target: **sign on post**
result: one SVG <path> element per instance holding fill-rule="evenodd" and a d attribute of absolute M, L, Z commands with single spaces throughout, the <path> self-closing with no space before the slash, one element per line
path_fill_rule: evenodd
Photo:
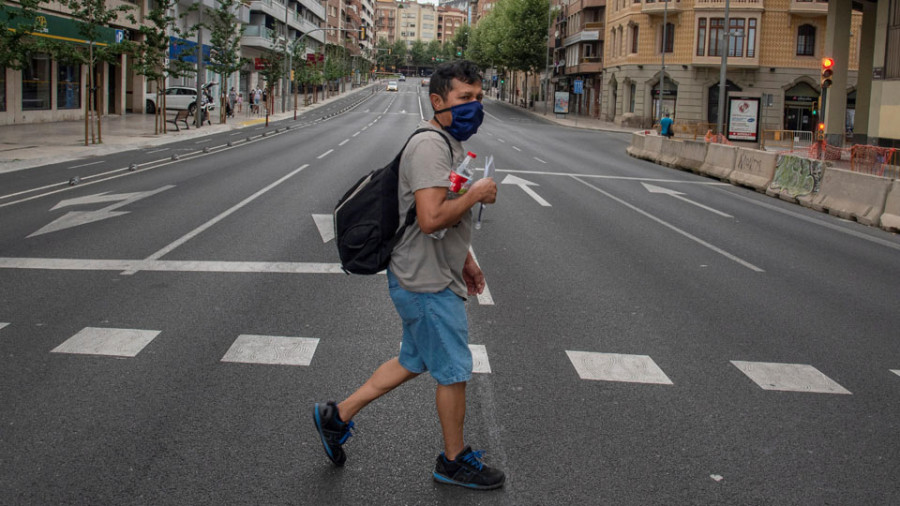
<path fill-rule="evenodd" d="M 584 93 L 583 88 L 584 81 L 580 79 L 578 79 L 574 81 L 573 86 L 573 93 L 576 94 L 582 94 Z"/>
<path fill-rule="evenodd" d="M 759 116 L 759 112 L 760 98 L 729 98 L 729 114 L 727 128 L 728 136 L 728 140 L 739 141 L 758 142 Z"/>

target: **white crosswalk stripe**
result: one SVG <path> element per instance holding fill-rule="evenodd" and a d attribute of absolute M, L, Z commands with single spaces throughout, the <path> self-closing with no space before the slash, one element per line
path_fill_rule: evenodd
<path fill-rule="evenodd" d="M 826 376 L 812 365 L 737 361 L 730 362 L 763 389 L 768 390 L 837 394 L 852 394 L 848 390 Z"/>
<path fill-rule="evenodd" d="M 470 344 L 469 348 L 472 353 L 473 361 L 473 373 L 492 373 L 485 345 L 476 345 Z"/>
<path fill-rule="evenodd" d="M 620 382 L 672 385 L 673 383 L 651 358 L 646 355 L 628 355 L 624 354 L 575 351 L 565 351 L 581 379 Z"/>
<path fill-rule="evenodd" d="M 122 357 L 134 357 L 158 335 L 161 331 L 147 330 L 87 327 L 86 327 L 51 351 L 54 353 L 100 355 Z"/>
<path fill-rule="evenodd" d="M 312 360 L 319 342 L 318 338 L 253 335 L 241 334 L 235 341 L 220 361 L 253 364 L 309 366 Z"/>

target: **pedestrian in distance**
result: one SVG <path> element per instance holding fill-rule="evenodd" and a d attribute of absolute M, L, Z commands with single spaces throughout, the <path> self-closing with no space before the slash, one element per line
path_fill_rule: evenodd
<path fill-rule="evenodd" d="M 674 121 L 670 117 L 670 113 L 665 113 L 663 118 L 660 121 L 660 126 L 661 128 L 660 135 L 670 138 L 674 135 L 673 125 Z"/>
<path fill-rule="evenodd" d="M 233 117 L 237 100 L 237 94 L 233 86 L 231 88 L 228 95 L 228 103 L 229 107 L 228 116 Z"/>
<path fill-rule="evenodd" d="M 466 408 L 466 385 L 472 374 L 472 356 L 468 346 L 468 325 L 465 303 L 466 297 L 482 293 L 485 286 L 484 275 L 470 252 L 473 207 L 479 203 L 491 204 L 496 200 L 497 186 L 492 178 L 481 178 L 462 194 L 450 192 L 450 173 L 467 155 L 461 143 L 476 133 L 483 119 L 481 76 L 476 65 L 465 59 L 440 65 L 431 77 L 429 96 L 434 112 L 433 118 L 417 125 L 434 131 L 412 136 L 402 154 L 399 169 L 398 196 L 401 222 L 415 203 L 416 222 L 407 228 L 393 250 L 387 274 L 389 293 L 402 322 L 402 342 L 399 355 L 382 364 L 363 385 L 341 402 L 316 403 L 312 409 L 315 426 L 328 458 L 337 466 L 343 466 L 347 457 L 341 446 L 351 437 L 355 417 L 365 406 L 401 385 L 427 371 L 437 383 L 435 400 L 443 437 L 443 452 L 438 455 L 432 475 L 436 482 L 483 490 L 500 488 L 505 480 L 504 472 L 483 464 L 483 453 L 466 445 L 463 432 Z"/>
<path fill-rule="evenodd" d="M 243 92 L 239 93 L 238 92 L 237 99 L 236 103 L 237 105 L 237 111 L 238 113 L 242 112 L 243 94 Z"/>

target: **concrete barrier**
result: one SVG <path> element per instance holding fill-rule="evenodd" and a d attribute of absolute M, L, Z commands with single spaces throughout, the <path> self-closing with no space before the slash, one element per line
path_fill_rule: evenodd
<path fill-rule="evenodd" d="M 663 165 L 671 167 L 675 167 L 676 161 L 681 149 L 681 143 L 683 142 L 667 138 L 663 138 L 660 152 L 658 162 Z"/>
<path fill-rule="evenodd" d="M 645 135 L 641 132 L 634 132 L 632 135 L 631 145 L 625 150 L 630 156 L 635 157 L 640 157 L 643 151 L 644 147 L 644 141 Z"/>
<path fill-rule="evenodd" d="M 790 155 L 777 156 L 776 169 L 774 177 L 765 194 L 790 202 L 795 203 L 801 200 L 811 203 L 812 195 L 818 192 L 825 167 L 823 162 Z"/>
<path fill-rule="evenodd" d="M 649 161 L 658 162 L 662 147 L 663 138 L 660 136 L 651 134 L 646 136 L 644 140 L 644 148 L 642 152 L 638 157 Z"/>
<path fill-rule="evenodd" d="M 758 191 L 765 192 L 774 177 L 776 165 L 777 154 L 763 151 L 745 148 L 738 148 L 735 161 L 734 169 L 729 176 L 729 181 L 736 184 L 753 188 Z"/>
<path fill-rule="evenodd" d="M 813 195 L 809 201 L 805 199 L 798 199 L 802 205 L 847 219 L 854 219 L 860 223 L 872 226 L 878 226 L 884 210 L 888 193 L 891 187 L 892 181 L 882 177 L 826 167 L 824 173 L 818 193 Z"/>
<path fill-rule="evenodd" d="M 681 142 L 681 148 L 676 158 L 674 163 L 676 167 L 686 170 L 697 172 L 704 162 L 707 155 L 707 148 L 708 144 L 704 141 L 698 141 L 686 140 Z"/>
<path fill-rule="evenodd" d="M 731 146 L 720 144 L 709 144 L 706 157 L 698 172 L 705 175 L 716 177 L 720 179 L 727 179 L 734 168 L 737 148 Z"/>
<path fill-rule="evenodd" d="M 891 185 L 891 188 L 887 196 L 883 213 L 880 222 L 880 226 L 886 230 L 895 232 L 900 231 L 900 181 L 894 180 Z"/>

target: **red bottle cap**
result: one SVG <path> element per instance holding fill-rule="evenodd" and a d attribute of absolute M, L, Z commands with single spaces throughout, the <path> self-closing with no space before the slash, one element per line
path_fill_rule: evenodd
<path fill-rule="evenodd" d="M 476 158 L 476 154 L 475 154 L 471 152 L 467 152 L 467 155 L 470 157 L 474 159 Z"/>

